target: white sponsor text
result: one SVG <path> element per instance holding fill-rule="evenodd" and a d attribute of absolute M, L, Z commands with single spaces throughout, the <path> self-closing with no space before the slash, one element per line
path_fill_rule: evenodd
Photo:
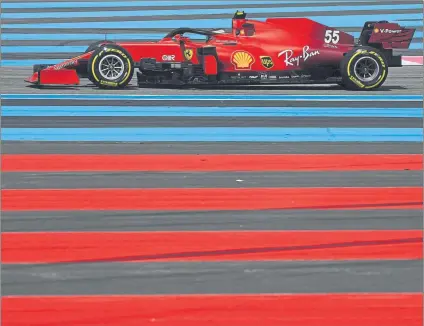
<path fill-rule="evenodd" d="M 316 56 L 320 54 L 319 50 L 317 50 L 309 52 L 310 47 L 306 45 L 303 49 L 303 54 L 298 56 L 294 57 L 293 58 L 294 52 L 293 50 L 285 50 L 279 53 L 278 57 L 284 56 L 284 61 L 287 67 L 288 66 L 299 66 L 301 61 L 305 62 L 310 58 Z"/>
<path fill-rule="evenodd" d="M 401 30 L 396 30 L 384 29 L 379 30 L 381 31 L 381 33 L 396 34 L 400 33 L 403 31 Z"/>
<path fill-rule="evenodd" d="M 175 55 L 163 55 L 162 58 L 162 60 L 167 61 L 174 61 L 175 59 Z"/>

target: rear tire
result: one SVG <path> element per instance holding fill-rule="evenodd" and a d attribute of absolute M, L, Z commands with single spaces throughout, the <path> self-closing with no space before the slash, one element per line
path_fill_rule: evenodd
<path fill-rule="evenodd" d="M 386 79 L 388 74 L 388 65 L 384 56 L 376 49 L 369 47 L 361 47 L 346 54 L 342 61 L 340 66 L 342 79 L 342 83 L 343 87 L 352 90 L 368 91 L 377 89 L 382 86 Z"/>
<path fill-rule="evenodd" d="M 114 44 L 108 44 L 95 50 L 91 56 L 88 63 L 88 78 L 97 86 L 101 88 L 117 89 L 126 87 L 133 77 L 134 69 L 134 63 L 129 53 L 123 48 Z"/>

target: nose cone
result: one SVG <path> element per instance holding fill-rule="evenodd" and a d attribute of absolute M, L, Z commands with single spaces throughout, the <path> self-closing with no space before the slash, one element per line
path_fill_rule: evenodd
<path fill-rule="evenodd" d="M 38 76 L 38 72 L 35 73 L 31 76 L 24 80 L 27 82 L 30 83 L 37 83 L 39 79 Z"/>

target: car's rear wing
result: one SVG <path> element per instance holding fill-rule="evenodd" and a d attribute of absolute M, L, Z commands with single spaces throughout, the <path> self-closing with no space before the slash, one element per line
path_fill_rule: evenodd
<path fill-rule="evenodd" d="M 416 29 L 410 28 L 405 28 L 396 23 L 390 23 L 386 21 L 379 22 L 366 22 L 361 33 L 360 38 L 360 43 L 363 45 L 367 45 L 375 47 L 379 47 L 386 50 L 395 49 L 408 49 L 410 45 L 414 35 Z"/>
<path fill-rule="evenodd" d="M 393 50 L 404 50 L 409 48 L 416 30 L 412 28 L 405 28 L 396 23 L 391 23 L 387 21 L 367 21 L 364 25 L 358 41 L 359 45 L 373 47 L 380 50 L 387 58 L 390 67 L 402 67 L 402 56 L 393 56 Z"/>

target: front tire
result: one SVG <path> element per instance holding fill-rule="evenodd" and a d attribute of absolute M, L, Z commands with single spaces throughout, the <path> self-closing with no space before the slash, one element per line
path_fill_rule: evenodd
<path fill-rule="evenodd" d="M 106 40 L 102 40 L 104 41 L 98 41 L 91 44 L 89 46 L 84 53 L 87 53 L 92 51 L 100 47 L 101 45 L 106 44 L 114 44 L 114 42 Z"/>
<path fill-rule="evenodd" d="M 341 68 L 342 84 L 345 88 L 352 90 L 357 90 L 368 91 L 377 89 L 382 86 L 386 79 L 388 74 L 388 65 L 385 57 L 381 54 L 376 49 L 368 47 L 361 47 L 346 54 L 341 63 L 340 68 Z"/>
<path fill-rule="evenodd" d="M 134 63 L 129 53 L 123 48 L 114 44 L 108 44 L 101 47 L 94 51 L 89 60 L 88 65 L 88 71 L 89 79 L 97 86 L 101 88 L 106 88 L 117 89 L 126 87 L 132 79 L 134 71 Z"/>
<path fill-rule="evenodd" d="M 40 71 L 49 67 L 49 66 L 53 66 L 50 64 L 51 65 L 47 64 L 36 64 L 34 65 L 33 66 L 33 73 L 36 73 Z"/>

